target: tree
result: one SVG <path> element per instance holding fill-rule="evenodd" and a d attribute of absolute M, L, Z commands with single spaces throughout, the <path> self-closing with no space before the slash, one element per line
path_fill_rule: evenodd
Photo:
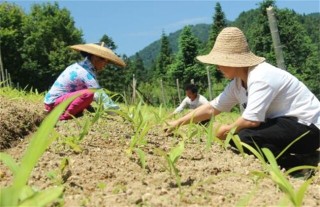
<path fill-rule="evenodd" d="M 112 38 L 105 34 L 104 34 L 100 40 L 100 44 L 102 42 L 104 42 L 105 46 L 106 46 L 110 49 L 114 51 L 115 50 L 117 49 L 117 46 L 114 42 Z"/>
<path fill-rule="evenodd" d="M 270 62 L 274 64 L 276 63 L 275 53 L 274 53 L 272 40 L 268 21 L 266 9 L 270 6 L 274 7 L 274 8 L 277 13 L 277 8 L 275 4 L 275 0 L 264 0 L 264 1 L 260 3 L 260 5 L 258 9 L 259 12 L 251 26 L 251 28 L 247 33 L 247 37 L 248 41 L 251 46 L 251 50 L 255 52 L 255 54 L 259 56 L 263 56 Z"/>
<path fill-rule="evenodd" d="M 183 84 L 190 82 L 191 79 L 193 79 L 201 74 L 201 66 L 195 67 L 196 63 L 195 57 L 198 55 L 198 51 L 199 43 L 198 39 L 192 34 L 190 26 L 186 26 L 181 33 L 179 39 L 179 50 L 174 63 L 170 65 L 170 67 L 168 73 L 169 77 L 173 80 L 177 79 L 181 80 Z"/>
<path fill-rule="evenodd" d="M 0 47 L 2 55 L 2 58 L 4 69 L 7 69 L 11 76 L 12 81 L 14 84 L 21 83 L 23 78 L 26 76 L 21 74 L 21 68 L 23 61 L 21 55 L 21 48 L 23 44 L 24 34 L 21 29 L 25 18 L 26 18 L 26 14 L 22 10 L 22 9 L 14 4 L 4 2 L 0 4 Z"/>
<path fill-rule="evenodd" d="M 214 43 L 217 37 L 221 30 L 227 26 L 227 20 L 225 19 L 225 15 L 219 2 L 217 2 L 215 8 L 215 12 L 213 18 L 213 23 L 212 23 L 209 35 L 208 41 L 202 53 L 205 54 L 209 53 L 212 49 L 214 45 Z M 221 73 L 217 70 L 215 65 L 210 65 L 209 68 L 210 66 L 209 70 L 212 71 L 212 74 L 214 78 L 217 82 L 220 82 L 223 77 Z"/>
<path fill-rule="evenodd" d="M 278 26 L 281 43 L 283 47 L 285 61 L 288 71 L 304 82 L 311 90 L 313 92 L 319 97 L 319 88 L 317 82 L 320 74 L 320 64 L 318 60 L 319 52 L 317 49 L 317 43 L 313 43 L 305 28 L 301 23 L 298 14 L 291 10 L 285 9 L 278 9 L 275 4 L 275 0 L 266 0 L 261 3 L 259 8 L 253 11 L 246 13 L 242 13 L 235 22 L 235 25 L 241 28 L 245 33 L 251 49 L 256 54 L 266 58 L 267 62 L 274 64 L 276 63 L 274 50 L 266 12 L 266 8 L 272 5 L 275 9 L 276 17 L 278 21 Z"/>
<path fill-rule="evenodd" d="M 22 85 L 29 85 L 30 87 L 34 87 L 41 91 L 46 90 L 54 81 L 60 73 L 78 57 L 78 54 L 71 51 L 68 47 L 70 45 L 77 44 L 82 42 L 82 32 L 75 27 L 75 23 L 68 10 L 59 8 L 58 3 L 53 4 L 47 3 L 48 4 L 34 5 L 31 9 L 30 15 L 26 17 L 21 29 L 25 37 L 23 43 L 21 50 L 20 49 L 23 62 L 21 74 L 23 78 L 21 81 Z"/>
<path fill-rule="evenodd" d="M 211 29 L 209 35 L 209 37 L 206 49 L 206 53 L 210 52 L 212 48 L 217 37 L 221 30 L 227 26 L 227 22 L 225 18 L 225 15 L 219 2 L 217 2 L 215 8 L 215 13 L 213 17 L 213 24 L 211 25 Z"/>
<path fill-rule="evenodd" d="M 139 82 L 145 82 L 147 81 L 147 77 L 146 76 L 147 72 L 144 66 L 143 60 L 142 59 L 139 54 L 140 53 L 136 53 L 134 57 L 134 59 L 132 63 L 131 73 L 132 75 L 134 74 L 136 79 L 139 85 Z"/>
<path fill-rule="evenodd" d="M 109 64 L 99 73 L 98 74 L 98 78 L 99 82 L 102 87 L 114 92 L 122 93 L 126 86 L 126 77 L 125 70 L 124 68 L 120 68 L 111 64 Z M 117 46 L 112 39 L 112 38 L 105 34 L 104 34 L 100 40 L 100 43 L 104 41 L 104 46 L 112 50 L 116 50 Z"/>
<path fill-rule="evenodd" d="M 283 45 L 285 62 L 287 65 L 288 71 L 304 82 L 309 88 L 313 92 L 320 98 L 319 88 L 318 83 L 320 74 L 319 51 L 317 48 L 317 44 L 313 43 L 306 30 L 300 22 L 299 17 L 294 11 L 286 9 L 278 10 L 278 15 L 280 20 L 279 23 L 280 38 Z"/>
<path fill-rule="evenodd" d="M 156 66 L 156 72 L 155 74 L 157 78 L 165 76 L 166 73 L 168 69 L 168 66 L 171 64 L 172 60 L 171 54 L 172 52 L 169 43 L 168 38 L 164 32 L 163 31 L 160 42 L 161 40 L 160 52 L 157 59 Z"/>

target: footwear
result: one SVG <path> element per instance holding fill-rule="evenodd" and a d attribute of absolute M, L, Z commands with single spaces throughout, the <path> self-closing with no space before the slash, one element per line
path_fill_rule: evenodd
<path fill-rule="evenodd" d="M 96 111 L 95 108 L 93 108 L 90 104 L 86 109 L 88 112 L 93 113 Z"/>

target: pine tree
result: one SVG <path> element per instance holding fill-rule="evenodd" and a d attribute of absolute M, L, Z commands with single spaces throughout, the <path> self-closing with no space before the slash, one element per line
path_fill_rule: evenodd
<path fill-rule="evenodd" d="M 204 49 L 201 53 L 204 54 L 208 54 L 212 49 L 214 45 L 214 43 L 217 37 L 221 30 L 227 26 L 227 20 L 225 19 L 225 15 L 219 2 L 217 2 L 215 8 L 215 12 L 213 16 L 213 23 L 212 23 L 209 35 L 208 41 Z M 220 82 L 223 77 L 223 76 L 220 72 L 216 70 L 216 66 L 214 65 L 210 65 L 209 68 L 210 66 L 209 70 L 211 71 L 213 78 L 214 76 L 215 81 Z"/>
<path fill-rule="evenodd" d="M 172 61 L 171 54 L 172 52 L 169 43 L 169 41 L 167 36 L 163 31 L 160 42 L 161 40 L 160 52 L 157 59 L 156 66 L 156 74 L 155 72 L 156 78 L 162 78 L 166 73 L 168 69 L 168 65 L 170 65 Z"/>
<path fill-rule="evenodd" d="M 319 50 L 317 48 L 317 44 L 313 43 L 311 39 L 306 30 L 300 22 L 299 17 L 294 11 L 286 9 L 278 11 L 279 20 L 279 25 L 280 37 L 282 45 L 283 45 L 285 62 L 287 66 L 289 72 L 295 75 L 299 79 L 303 81 L 309 88 L 313 92 L 320 98 L 319 88 L 318 83 L 320 75 Z"/>
<path fill-rule="evenodd" d="M 170 65 L 170 68 L 168 72 L 169 78 L 170 76 L 172 80 L 178 79 L 182 81 L 182 83 L 186 83 L 191 81 L 198 72 L 196 67 L 195 69 L 194 65 L 196 64 L 196 60 L 195 58 L 198 54 L 199 40 L 195 37 L 191 31 L 191 30 L 190 26 L 186 26 L 181 33 L 179 39 L 179 50 L 176 58 L 174 63 Z"/>
<path fill-rule="evenodd" d="M 131 71 L 132 75 L 134 74 L 137 81 L 140 82 L 144 81 L 143 82 L 147 81 L 146 72 L 143 61 L 139 54 L 140 53 L 136 53 L 134 57 L 134 62 L 133 60 Z"/>
<path fill-rule="evenodd" d="M 246 34 L 249 44 L 251 45 L 251 49 L 256 55 L 260 56 L 264 56 L 267 60 L 273 64 L 276 64 L 276 60 L 270 31 L 267 14 L 266 9 L 271 6 L 275 9 L 276 13 L 277 12 L 277 8 L 275 4 L 275 0 L 263 0 L 265 1 L 261 2 L 259 8 L 258 7 L 259 12 L 257 16 L 251 26 L 251 30 L 249 30 L 247 36 Z"/>
<path fill-rule="evenodd" d="M 225 18 L 225 15 L 219 2 L 217 2 L 215 8 L 215 13 L 213 17 L 213 23 L 211 27 L 211 28 L 207 45 L 206 49 L 206 53 L 210 52 L 212 48 L 217 37 L 221 30 L 227 26 L 227 22 Z"/>

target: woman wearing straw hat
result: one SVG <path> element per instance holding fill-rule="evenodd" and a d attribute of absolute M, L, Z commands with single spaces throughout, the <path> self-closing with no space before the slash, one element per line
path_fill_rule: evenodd
<path fill-rule="evenodd" d="M 230 111 L 233 106 L 239 103 L 242 113 L 241 117 L 237 119 L 234 123 L 226 125 L 221 125 L 217 132 L 216 136 L 221 139 L 225 139 L 227 134 L 231 129 L 236 127 L 236 132 L 239 136 L 241 141 L 255 147 L 255 143 L 261 148 L 269 148 L 274 154 L 278 154 L 287 146 L 297 138 L 306 133 L 303 137 L 289 148 L 287 152 L 294 153 L 308 153 L 313 152 L 319 148 L 320 120 L 320 102 L 309 90 L 305 85 L 292 75 L 285 71 L 275 67 L 265 62 L 265 58 L 254 55 L 250 50 L 248 46 L 247 41 L 242 31 L 235 27 L 227 27 L 221 31 L 217 38 L 214 46 L 211 52 L 207 55 L 196 57 L 202 63 L 217 65 L 218 70 L 222 72 L 225 77 L 232 80 L 220 95 L 213 100 L 208 104 L 199 107 L 192 112 L 177 120 L 169 122 L 169 132 L 181 125 L 187 124 L 191 122 L 199 122 L 208 119 L 221 113 Z"/>
<path fill-rule="evenodd" d="M 60 120 L 67 120 L 82 113 L 84 109 L 89 107 L 93 100 L 97 101 L 101 99 L 105 108 L 117 109 L 119 108 L 107 95 L 107 94 L 100 90 L 95 92 L 89 89 L 99 89 L 101 88 L 96 78 L 96 73 L 102 70 L 109 63 L 122 67 L 126 66 L 125 65 L 124 61 L 117 56 L 109 48 L 104 47 L 104 42 L 100 45 L 96 44 L 84 44 L 74 45 L 69 47 L 80 52 L 84 57 L 83 61 L 73 64 L 68 67 L 62 72 L 46 95 L 44 101 L 45 105 L 45 109 L 48 113 L 59 104 L 70 97 L 76 94 L 82 94 L 72 102 L 67 108 L 64 113 L 60 116 Z"/>

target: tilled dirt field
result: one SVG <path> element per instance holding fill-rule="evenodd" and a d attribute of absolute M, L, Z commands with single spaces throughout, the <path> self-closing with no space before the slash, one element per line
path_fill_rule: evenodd
<path fill-rule="evenodd" d="M 165 159 L 154 152 L 157 147 L 167 151 L 179 142 L 178 138 L 164 136 L 161 127 L 154 127 L 149 131 L 147 136 L 148 144 L 141 149 L 146 153 L 147 166 L 145 170 L 140 167 L 138 157 L 135 153 L 130 157 L 127 153 L 130 138 L 133 134 L 132 128 L 119 117 L 111 116 L 100 119 L 93 127 L 81 143 L 82 151 L 77 153 L 63 144 L 63 140 L 79 134 L 81 129 L 78 125 L 85 117 L 81 117 L 76 120 L 58 123 L 55 129 L 59 134 L 59 138 L 44 154 L 32 174 L 29 184 L 38 189 L 43 189 L 61 183 L 65 188 L 63 199 L 64 206 L 191 206 L 232 206 L 244 204 L 248 206 L 277 206 L 284 196 L 280 189 L 268 178 L 259 179 L 251 173 L 255 171 L 261 171 L 262 167 L 258 160 L 251 156 L 242 157 L 231 150 L 225 150 L 215 143 L 210 149 L 206 149 L 206 145 L 201 138 L 196 137 L 186 143 L 182 157 L 177 161 L 177 167 L 180 171 L 182 187 L 180 194 L 175 178 L 166 171 L 163 166 Z M 320 183 L 319 170 L 315 176 L 305 195 L 303 206 L 320 206 Z M 19 160 L 28 145 L 31 135 L 18 144 L 4 151 Z M 3 164 L 0 164 L 1 186 L 6 186 L 10 184 L 12 177 L 10 173 Z M 289 178 L 291 183 L 297 188 L 305 181 L 295 178 Z M 68 158 L 68 164 L 63 171 L 59 171 L 61 160 Z M 1 110 L 5 111 L 3 106 Z"/>

